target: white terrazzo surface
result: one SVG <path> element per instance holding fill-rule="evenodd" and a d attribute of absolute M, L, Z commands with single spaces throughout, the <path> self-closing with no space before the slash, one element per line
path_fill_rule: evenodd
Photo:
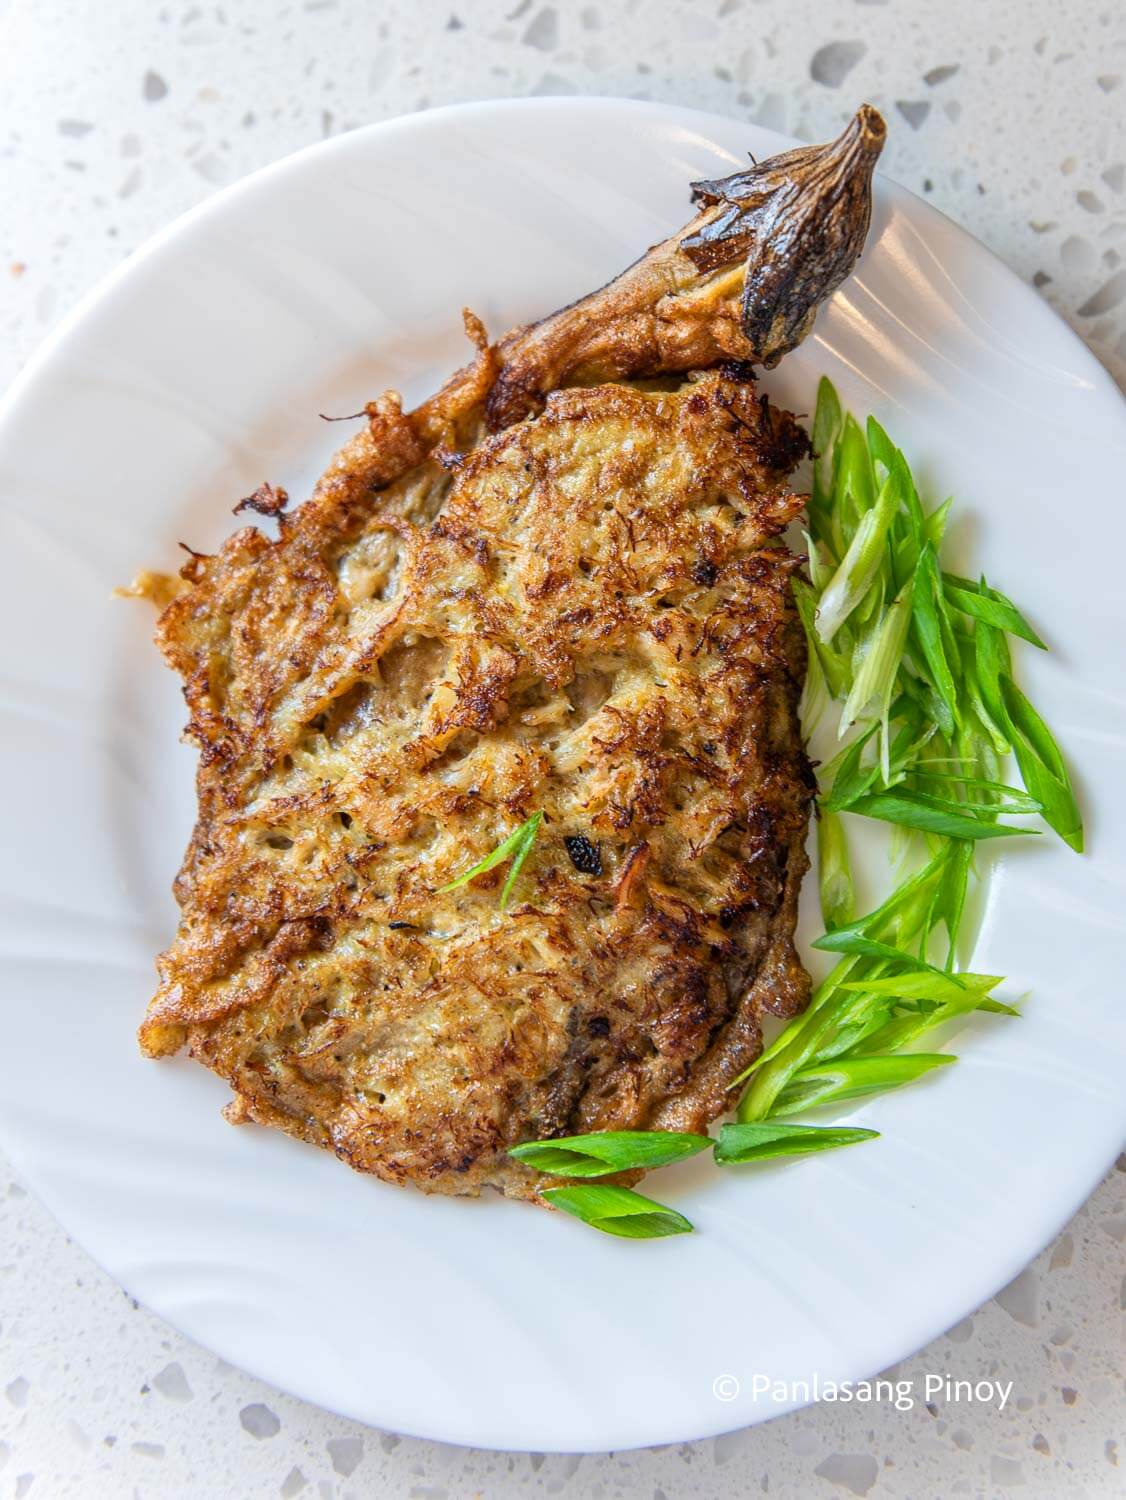
<path fill-rule="evenodd" d="M 883 168 L 956 218 L 1040 289 L 1122 381 L 1126 369 L 1126 10 L 1108 0 L 603 0 L 545 5 L 538 0 L 318 0 L 213 4 L 140 0 L 0 0 L 0 379 L 9 377 L 75 299 L 148 235 L 222 184 L 325 135 L 429 105 L 487 96 L 592 92 L 671 100 L 761 121 L 810 139 L 829 136 L 860 98 L 881 106 L 894 128 Z M 959 1496 L 1099 1497 L 1126 1494 L 1126 1419 L 1121 1332 L 1126 1296 L 1126 1171 L 1112 1172 L 1064 1234 L 1003 1293 L 897 1371 L 920 1384 L 926 1372 L 1014 1381 L 1008 1408 L 943 1401 L 902 1413 L 889 1406 L 821 1406 L 716 1441 L 616 1455 L 573 1457 L 479 1453 L 368 1430 L 290 1398 L 220 1362 L 123 1297 L 0 1163 L 0 1497 L 415 1497 L 419 1500 L 552 1495 L 591 1497 L 873 1496 L 878 1500 Z"/>

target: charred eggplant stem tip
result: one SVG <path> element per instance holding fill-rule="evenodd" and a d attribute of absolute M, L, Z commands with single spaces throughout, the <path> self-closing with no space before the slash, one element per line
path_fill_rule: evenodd
<path fill-rule="evenodd" d="M 886 138 L 886 123 L 874 107 L 863 104 L 836 140 L 824 145 L 795 148 L 726 178 L 693 183 L 693 199 L 709 212 L 704 224 L 689 226 L 679 245 L 699 271 L 710 271 L 746 256 L 741 323 L 753 363 L 771 366 L 806 337 L 819 305 L 849 276 L 861 252 L 870 223 L 872 174 Z"/>
<path fill-rule="evenodd" d="M 887 131 L 877 110 L 864 104 L 835 142 L 790 150 L 723 179 L 694 183 L 692 193 L 700 211 L 685 228 L 657 245 L 609 284 L 536 324 L 513 331 L 494 348 L 495 376 L 486 399 L 486 428 L 495 432 L 536 411 L 550 392 L 568 384 L 677 373 L 712 367 L 726 359 L 771 367 L 808 333 L 819 305 L 846 279 L 860 254 L 870 221 L 872 173 Z"/>

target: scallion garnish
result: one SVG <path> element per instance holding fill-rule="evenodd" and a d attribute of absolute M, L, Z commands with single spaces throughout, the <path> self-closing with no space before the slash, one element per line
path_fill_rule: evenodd
<path fill-rule="evenodd" d="M 822 795 L 822 807 L 878 818 L 933 837 L 973 842 L 1031 831 L 998 822 L 998 815 L 1037 813 L 1073 848 L 1082 851 L 1082 823 L 1066 766 L 1051 732 L 1013 681 L 1009 636 L 1046 650 L 1044 641 L 1014 602 L 982 577 L 978 582 L 942 567 L 940 557 L 951 501 L 925 515 L 907 461 L 882 426 L 870 417 L 864 430 L 843 409 L 830 381 L 821 380 L 813 425 L 814 481 L 809 511 L 810 579 L 794 579 L 795 597 L 816 666 L 817 684 L 842 705 L 839 732 L 858 731 Z M 998 757 L 1014 752 L 1025 791 L 997 784 Z M 921 766 L 923 748 L 932 761 L 938 741 L 950 752 L 946 772 Z"/>
<path fill-rule="evenodd" d="M 535 1170 L 568 1177 L 598 1177 L 633 1169 L 652 1169 L 689 1157 L 709 1148 L 712 1142 L 709 1136 L 667 1131 L 622 1131 L 593 1133 L 581 1136 L 529 1142 L 509 1148 L 508 1154 Z"/>
<path fill-rule="evenodd" d="M 693 1226 L 683 1215 L 629 1189 L 602 1184 L 585 1184 L 542 1189 L 541 1196 L 548 1202 L 603 1232 L 625 1238 L 648 1239 L 692 1232 Z"/>
<path fill-rule="evenodd" d="M 930 675 L 930 684 L 936 696 L 935 702 L 940 711 L 938 721 L 939 728 L 947 735 L 952 734 L 960 719 L 959 696 L 947 650 L 949 632 L 948 623 L 944 618 L 944 599 L 941 588 L 934 547 L 928 542 L 921 549 L 916 567 L 912 600 L 914 636 Z"/>
<path fill-rule="evenodd" d="M 843 824 L 838 814 L 830 809 L 822 809 L 817 825 L 819 880 L 822 917 L 826 927 L 831 929 L 846 925 L 854 917 L 854 889 L 847 845 Z"/>
<path fill-rule="evenodd" d="M 957 1059 L 951 1054 L 902 1053 L 897 1055 L 842 1057 L 830 1062 L 798 1070 L 779 1094 L 773 1107 L 774 1115 L 784 1116 L 817 1107 L 895 1088 L 916 1080 L 932 1070 L 954 1063 Z"/>
<path fill-rule="evenodd" d="M 945 596 L 949 603 L 964 613 L 1029 642 L 1038 648 L 1046 650 L 1046 645 L 1012 602 L 999 592 L 987 586 L 984 579 L 978 583 L 944 572 L 942 576 Z"/>
<path fill-rule="evenodd" d="M 766 1123 L 730 1123 L 722 1125 L 715 1149 L 715 1161 L 722 1165 L 744 1164 L 776 1159 L 785 1156 L 804 1155 L 853 1144 L 878 1137 L 879 1132 L 860 1128 L 806 1126 L 772 1122 Z"/>
<path fill-rule="evenodd" d="M 489 854 L 446 885 L 439 888 L 442 893 L 461 887 L 478 876 L 487 872 L 510 858 L 512 862 L 500 895 L 499 906 L 502 911 L 506 909 L 515 882 L 537 836 L 543 820 L 543 811 L 536 811 Z"/>
<path fill-rule="evenodd" d="M 944 1022 L 973 1010 L 1017 1014 L 990 994 L 998 979 L 954 972 L 974 847 L 981 842 L 1036 831 L 1001 819 L 1039 815 L 1074 848 L 1082 848 L 1082 826 L 1064 760 L 1047 726 L 1013 682 L 1008 636 L 1045 646 L 1016 605 L 997 589 L 941 568 L 939 556 L 952 502 L 925 515 L 906 460 L 879 423 L 869 419 L 863 454 L 858 426 L 823 379 L 814 422 L 815 465 L 809 541 L 819 552 L 808 581 L 795 581 L 798 610 L 827 693 L 841 705 L 840 733 L 853 732 L 849 743 L 823 770 L 819 835 L 823 911 L 828 931 L 813 946 L 842 954 L 839 964 L 815 990 L 809 1008 L 783 1031 L 736 1083 L 751 1079 L 739 1107 L 740 1121 L 756 1123 L 911 1081 L 950 1060 L 901 1050 Z M 862 919 L 844 923 L 846 812 L 893 823 L 898 840 L 925 839 L 931 857 L 879 907 Z M 1011 747 L 1024 787 L 1011 786 L 998 774 Z M 930 951 L 940 928 L 945 936 L 945 970 L 930 961 Z"/>
<path fill-rule="evenodd" d="M 1027 789 L 1040 803 L 1044 819 L 1075 852 L 1083 852 L 1083 827 L 1066 767 L 1058 747 L 1047 726 L 1029 701 L 1007 674 L 1003 673 L 999 677 L 1001 697 L 1012 739 L 1014 753 Z"/>
<path fill-rule="evenodd" d="M 1037 830 L 982 820 L 995 814 L 995 810 L 982 804 L 963 803 L 961 807 L 919 791 L 897 790 L 890 792 L 879 792 L 861 797 L 851 803 L 847 810 L 901 826 L 954 839 L 974 840 L 991 839 L 1012 835 L 1033 835 Z"/>
<path fill-rule="evenodd" d="M 882 487 L 874 505 L 862 510 L 861 518 L 843 559 L 826 586 L 817 607 L 816 626 L 819 637 L 825 645 L 831 645 L 841 625 L 865 598 L 877 577 L 885 556 L 887 534 L 898 505 L 898 495 L 890 479 Z M 862 487 L 855 483 L 855 476 L 851 476 L 855 487 L 846 492 L 854 505 L 862 504 L 856 493 Z"/>

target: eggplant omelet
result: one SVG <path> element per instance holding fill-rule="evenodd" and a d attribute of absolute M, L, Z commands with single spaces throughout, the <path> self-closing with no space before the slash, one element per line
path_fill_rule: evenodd
<path fill-rule="evenodd" d="M 285 492 L 266 484 L 241 505 L 278 520 L 278 538 L 246 526 L 211 557 L 193 553 L 156 632 L 163 654 L 182 678 L 199 759 L 197 824 L 174 889 L 183 915 L 139 1037 L 152 1057 L 184 1049 L 231 1084 L 230 1118 L 276 1126 L 386 1180 L 442 1192 L 535 1195 L 538 1175 L 505 1154 L 514 1144 L 601 1129 L 700 1129 L 731 1105 L 730 1081 L 760 1053 L 763 1016 L 795 1014 L 809 997 L 793 937 L 813 783 L 797 723 L 806 652 L 789 581 L 798 563 L 780 537 L 804 503 L 788 479 L 809 445 L 797 422 L 756 393 L 751 365 L 771 364 L 804 336 L 819 303 L 848 275 L 864 240 L 882 121 L 864 108 L 832 146 L 802 148 L 696 190 L 697 217 L 600 292 L 493 345 L 467 314 L 477 357 L 431 400 L 407 413 L 392 392 L 379 399 L 305 504 L 289 512 Z M 506 863 L 453 885 L 524 823 L 536 834 L 503 903 Z"/>

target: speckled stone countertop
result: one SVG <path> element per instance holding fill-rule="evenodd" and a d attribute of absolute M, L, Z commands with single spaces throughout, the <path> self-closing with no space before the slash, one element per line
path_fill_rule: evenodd
<path fill-rule="evenodd" d="M 755 120 L 809 139 L 825 139 L 862 98 L 882 107 L 893 129 L 882 168 L 965 225 L 1044 294 L 1121 381 L 1126 369 L 1126 11 L 1107 0 L 640 0 L 407 0 L 191 3 L 186 0 L 0 0 L 0 378 L 7 379 L 73 302 L 147 236 L 221 185 L 318 138 L 429 105 L 489 96 L 594 92 L 673 101 Z M 161 1497 L 535 1497 L 808 1497 L 1107 1496 L 1126 1493 L 1126 1424 L 1121 1327 L 1126 1298 L 1126 1171 L 1113 1171 L 1062 1236 L 1003 1292 L 897 1371 L 1014 1382 L 1007 1408 L 943 1400 L 902 1413 L 891 1406 L 821 1406 L 712 1441 L 614 1456 L 503 1455 L 459 1449 L 362 1428 L 280 1393 L 219 1361 L 128 1300 L 46 1214 L 0 1159 L 0 1496 Z"/>

